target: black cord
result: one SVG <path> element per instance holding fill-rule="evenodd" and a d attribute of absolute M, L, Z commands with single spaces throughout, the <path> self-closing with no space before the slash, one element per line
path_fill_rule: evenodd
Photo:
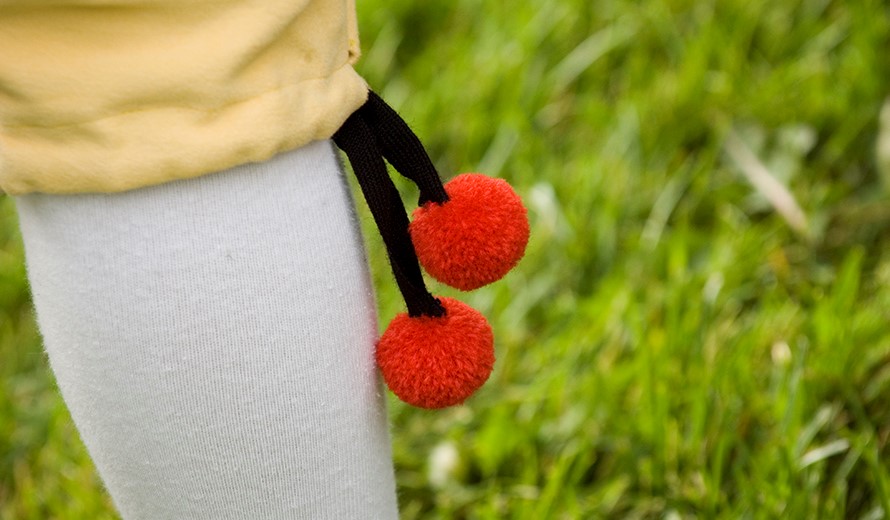
<path fill-rule="evenodd" d="M 333 137 L 335 144 L 345 152 L 350 163 L 385 244 L 394 275 L 411 317 L 426 316 L 440 317 L 446 312 L 440 302 L 427 291 L 420 269 L 418 261 L 408 230 L 409 221 L 399 194 L 388 173 L 374 133 L 364 119 L 364 113 L 360 110 L 351 115 Z"/>
<path fill-rule="evenodd" d="M 419 202 L 420 206 L 430 201 L 441 204 L 448 201 L 448 196 L 432 162 L 419 139 L 402 118 L 373 91 L 369 91 L 368 101 L 358 110 L 363 118 L 372 129 L 378 145 L 387 161 L 400 173 L 418 186 L 420 193 Z"/>

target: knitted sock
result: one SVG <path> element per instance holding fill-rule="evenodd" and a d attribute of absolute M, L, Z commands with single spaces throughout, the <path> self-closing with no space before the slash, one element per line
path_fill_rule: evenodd
<path fill-rule="evenodd" d="M 373 298 L 359 231 L 343 176 L 330 142 L 324 141 L 278 156 L 263 164 L 250 164 L 202 177 L 115 194 L 29 195 L 16 197 L 36 313 L 49 360 L 71 414 L 107 488 L 124 519 L 382 519 L 398 517 L 383 394 L 372 358 L 377 329 Z"/>

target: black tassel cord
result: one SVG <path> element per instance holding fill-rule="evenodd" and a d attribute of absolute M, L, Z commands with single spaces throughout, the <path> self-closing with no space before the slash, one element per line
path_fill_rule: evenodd
<path fill-rule="evenodd" d="M 397 189 L 388 174 L 384 158 L 400 173 L 415 183 L 420 191 L 420 205 L 428 202 L 443 203 L 449 200 L 439 177 L 420 141 L 398 114 L 371 90 L 367 102 L 349 117 L 333 137 L 335 144 L 344 151 L 350 163 L 385 245 L 395 279 L 406 303 L 410 317 L 424 316 L 439 317 L 444 315 L 445 311 L 440 302 L 427 291 L 417 258 L 408 230 L 409 220 Z"/>

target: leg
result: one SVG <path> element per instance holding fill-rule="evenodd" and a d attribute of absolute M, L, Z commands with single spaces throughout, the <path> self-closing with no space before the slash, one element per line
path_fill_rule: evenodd
<path fill-rule="evenodd" d="M 395 493 L 383 395 L 372 359 L 377 330 L 374 303 L 361 241 L 343 176 L 329 142 L 318 142 L 260 164 L 246 165 L 207 176 L 122 193 L 63 196 L 36 194 L 16 198 L 35 306 L 49 360 L 76 424 L 117 507 L 126 520 L 150 519 L 397 518 Z"/>

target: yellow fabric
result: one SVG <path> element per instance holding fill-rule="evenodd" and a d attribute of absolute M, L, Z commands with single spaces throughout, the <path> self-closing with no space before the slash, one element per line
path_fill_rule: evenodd
<path fill-rule="evenodd" d="M 5 0 L 0 3 L 0 188 L 11 195 L 37 191 L 52 193 L 116 192 L 214 172 L 247 162 L 265 160 L 277 153 L 331 136 L 366 99 L 368 87 L 351 66 L 359 56 L 354 0 Z"/>

